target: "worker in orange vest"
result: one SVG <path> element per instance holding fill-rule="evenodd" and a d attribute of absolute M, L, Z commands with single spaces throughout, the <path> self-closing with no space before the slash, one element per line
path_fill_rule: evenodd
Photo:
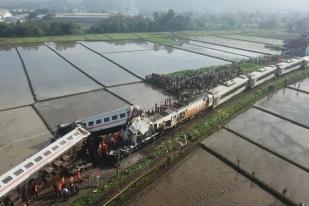
<path fill-rule="evenodd" d="M 77 178 L 80 183 L 83 182 L 82 177 L 81 179 L 81 174 L 80 169 L 78 169 L 76 174 Z"/>

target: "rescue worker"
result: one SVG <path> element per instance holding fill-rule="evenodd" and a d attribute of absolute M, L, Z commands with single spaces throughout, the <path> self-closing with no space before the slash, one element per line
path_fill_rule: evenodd
<path fill-rule="evenodd" d="M 81 176 L 81 172 L 80 169 L 78 169 L 76 175 L 77 178 L 79 183 L 82 183 L 83 181 Z"/>
<path fill-rule="evenodd" d="M 105 142 L 104 140 L 101 145 L 101 153 L 102 155 L 106 155 L 108 152 L 108 146 Z"/>
<path fill-rule="evenodd" d="M 39 184 L 37 183 L 35 183 L 34 188 L 33 187 L 35 196 L 37 199 L 39 196 Z"/>
<path fill-rule="evenodd" d="M 69 179 L 70 183 L 70 190 L 72 195 L 76 193 L 74 181 L 74 177 L 72 176 L 71 175 Z"/>

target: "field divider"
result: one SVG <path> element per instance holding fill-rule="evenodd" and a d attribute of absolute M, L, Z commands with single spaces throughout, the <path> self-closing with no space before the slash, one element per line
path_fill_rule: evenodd
<path fill-rule="evenodd" d="M 31 93 L 33 97 L 35 103 L 36 101 L 37 103 L 37 98 L 35 93 L 33 87 L 30 76 L 27 70 L 26 66 L 22 57 L 17 47 L 15 47 L 15 49 L 17 53 L 22 64 L 23 69 L 25 73 L 26 77 L 30 90 Z"/>
<path fill-rule="evenodd" d="M 276 113 L 265 108 L 259 106 L 255 104 L 253 106 L 254 108 L 266 113 L 270 114 L 274 116 L 289 122 L 296 125 L 304 128 L 309 130 L 309 126 L 306 125 L 290 119 L 280 115 Z"/>
<path fill-rule="evenodd" d="M 295 88 L 291 86 L 287 86 L 286 88 L 299 92 L 306 94 L 309 94 L 309 92 L 301 89 Z"/>
<path fill-rule="evenodd" d="M 13 107 L 2 109 L 0 109 L 0 112 L 3 112 L 12 110 L 19 109 L 31 106 L 34 104 L 26 104 L 24 105 Z"/>
<path fill-rule="evenodd" d="M 215 37 L 228 39 L 241 41 L 254 43 L 268 45 L 272 45 L 272 44 L 264 42 L 262 42 L 251 40 L 241 39 L 239 38 L 229 37 L 218 35 L 214 35 Z"/>
<path fill-rule="evenodd" d="M 241 54 L 233 52 L 231 52 L 220 49 L 213 48 L 209 47 L 196 44 L 188 43 L 187 44 L 200 47 L 203 48 L 209 49 L 217 51 L 219 51 L 227 53 L 236 55 L 245 57 L 249 58 L 253 58 L 250 56 Z"/>
<path fill-rule="evenodd" d="M 207 41 L 203 41 L 194 39 L 192 39 L 185 37 L 177 37 L 180 38 L 184 39 L 198 42 L 202 43 L 206 43 L 208 44 L 220 46 L 230 48 L 241 50 L 245 51 L 252 52 L 265 55 L 272 55 L 274 54 L 263 52 L 262 52 L 254 50 L 247 49 L 231 46 L 230 46 L 222 44 L 215 43 Z"/>
<path fill-rule="evenodd" d="M 47 122 L 36 107 L 35 106 L 34 104 L 30 106 L 32 107 L 32 108 L 41 120 L 45 126 L 48 130 L 53 136 L 55 139 L 56 135 L 55 130 L 51 128 L 50 127 L 47 123 Z"/>
<path fill-rule="evenodd" d="M 120 68 L 124 70 L 134 76 L 142 80 L 143 82 L 145 79 L 134 73 L 128 69 L 114 61 L 102 54 L 92 49 L 81 42 L 79 42 L 80 45 L 89 50 L 93 52 L 107 60 L 112 63 L 116 65 Z"/>
<path fill-rule="evenodd" d="M 227 59 L 220 57 L 207 54 L 206 54 L 199 52 L 194 51 L 180 47 L 169 44 L 161 43 L 162 42 L 157 42 L 150 40 L 146 40 L 156 44 L 160 44 L 164 46 L 176 49 L 182 50 L 187 52 L 194 53 L 200 55 L 209 57 L 225 61 L 233 63 L 234 63 L 236 62 L 230 59 Z"/>
<path fill-rule="evenodd" d="M 73 67 L 86 76 L 93 81 L 99 85 L 103 87 L 105 87 L 105 85 L 100 82 L 87 73 L 77 66 L 70 61 L 54 49 L 49 46 L 49 45 L 45 43 L 46 48 L 47 47 L 56 54 L 68 63 Z"/>
<path fill-rule="evenodd" d="M 227 127 L 224 127 L 222 128 L 233 134 L 250 143 L 266 151 L 279 158 L 284 160 L 297 167 L 309 173 L 309 168 L 305 167 L 302 165 L 280 154 L 279 153 L 272 150 L 257 142 L 231 129 Z"/>
<path fill-rule="evenodd" d="M 264 190 L 271 194 L 271 195 L 275 197 L 283 203 L 289 206 L 297 206 L 298 204 L 293 201 L 289 198 L 284 195 L 280 192 L 271 187 L 267 184 L 256 177 L 246 170 L 240 167 L 233 162 L 229 160 L 222 155 L 212 149 L 208 147 L 204 144 L 200 142 L 199 143 L 201 148 L 213 155 L 231 167 L 236 171 L 254 183 Z"/>

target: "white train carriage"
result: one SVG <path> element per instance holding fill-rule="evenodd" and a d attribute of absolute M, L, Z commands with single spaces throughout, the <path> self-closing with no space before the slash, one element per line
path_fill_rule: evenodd
<path fill-rule="evenodd" d="M 296 58 L 288 60 L 287 60 L 277 64 L 277 75 L 280 76 L 293 71 L 302 68 L 304 65 L 304 60 L 301 58 Z"/>
<path fill-rule="evenodd" d="M 225 102 L 230 99 L 234 96 L 242 92 L 247 89 L 248 85 L 249 79 L 246 75 L 240 75 L 240 76 L 233 79 L 224 83 L 223 85 L 220 85 L 209 91 L 209 93 L 213 95 L 213 108 L 214 108 Z"/>
<path fill-rule="evenodd" d="M 304 62 L 303 63 L 304 68 L 305 68 L 309 67 L 309 56 L 306 56 L 302 58 Z"/>
<path fill-rule="evenodd" d="M 130 110 L 130 107 L 125 107 L 106 113 L 104 113 L 89 117 L 78 121 L 79 122 L 89 131 L 91 132 L 95 132 L 105 130 L 111 128 L 117 127 L 125 124 L 128 122 Z"/>
<path fill-rule="evenodd" d="M 249 87 L 252 88 L 261 84 L 268 80 L 269 80 L 275 77 L 276 76 L 277 68 L 275 65 L 271 65 L 271 66 L 264 67 L 257 70 L 249 74 L 248 73 L 249 81 Z"/>
<path fill-rule="evenodd" d="M 77 127 L 76 129 L 59 139 L 42 150 L 29 158 L 12 169 L 4 174 L 0 178 L 0 199 L 1 199 L 8 195 L 10 191 L 12 191 L 27 180 L 32 177 L 36 173 L 46 166 L 51 164 L 58 158 L 75 146 L 76 146 L 86 139 L 90 134 L 89 132 L 81 127 Z"/>

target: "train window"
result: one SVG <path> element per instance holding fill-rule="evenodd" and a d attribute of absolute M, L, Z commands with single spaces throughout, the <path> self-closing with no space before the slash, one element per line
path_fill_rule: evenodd
<path fill-rule="evenodd" d="M 51 150 L 50 152 L 49 150 L 45 152 L 44 155 L 47 156 L 51 154 Z"/>
<path fill-rule="evenodd" d="M 72 135 L 77 136 L 81 133 L 77 132 Z"/>
<path fill-rule="evenodd" d="M 106 118 L 104 118 L 104 122 L 109 122 L 110 118 L 108 117 Z"/>
<path fill-rule="evenodd" d="M 126 114 L 125 113 L 121 113 L 123 114 L 120 114 L 120 118 L 125 118 Z"/>
<path fill-rule="evenodd" d="M 38 162 L 42 160 L 43 158 L 40 156 L 34 159 L 36 160 L 34 161 Z"/>
<path fill-rule="evenodd" d="M 228 92 L 221 96 L 221 100 L 222 99 L 232 94 L 243 87 L 247 85 L 246 81 L 245 83 L 244 83 L 240 85 Z"/>
<path fill-rule="evenodd" d="M 29 163 L 24 166 L 24 167 L 28 169 L 32 167 L 34 164 L 31 162 L 29 162 Z"/>
<path fill-rule="evenodd" d="M 17 176 L 24 172 L 24 170 L 20 169 L 14 172 L 15 177 L 16 176 Z"/>
<path fill-rule="evenodd" d="M 258 78 L 257 81 L 259 81 L 272 75 L 276 72 L 274 70 L 273 72 L 266 74 Z"/>
<path fill-rule="evenodd" d="M 53 147 L 52 148 L 54 151 L 58 149 L 59 147 L 60 146 L 56 145 Z"/>
<path fill-rule="evenodd" d="M 64 140 L 58 144 L 63 145 L 67 142 Z"/>
<path fill-rule="evenodd" d="M 88 126 L 93 126 L 94 124 L 94 122 L 92 121 L 90 122 L 88 122 Z"/>
<path fill-rule="evenodd" d="M 102 122 L 102 120 L 100 119 L 98 120 L 96 120 L 96 124 L 101 124 Z"/>
<path fill-rule="evenodd" d="M 82 126 L 85 127 L 87 126 L 86 123 L 82 123 Z"/>
<path fill-rule="evenodd" d="M 70 136 L 66 138 L 68 141 L 72 140 L 73 138 L 74 137 Z M 75 134 L 74 133 L 74 135 L 75 135 Z"/>
<path fill-rule="evenodd" d="M 13 178 L 10 176 L 9 176 L 1 181 L 5 184 L 6 184 L 12 180 Z"/>
<path fill-rule="evenodd" d="M 118 117 L 119 116 L 116 115 L 112 116 L 112 120 L 116 120 Z"/>

